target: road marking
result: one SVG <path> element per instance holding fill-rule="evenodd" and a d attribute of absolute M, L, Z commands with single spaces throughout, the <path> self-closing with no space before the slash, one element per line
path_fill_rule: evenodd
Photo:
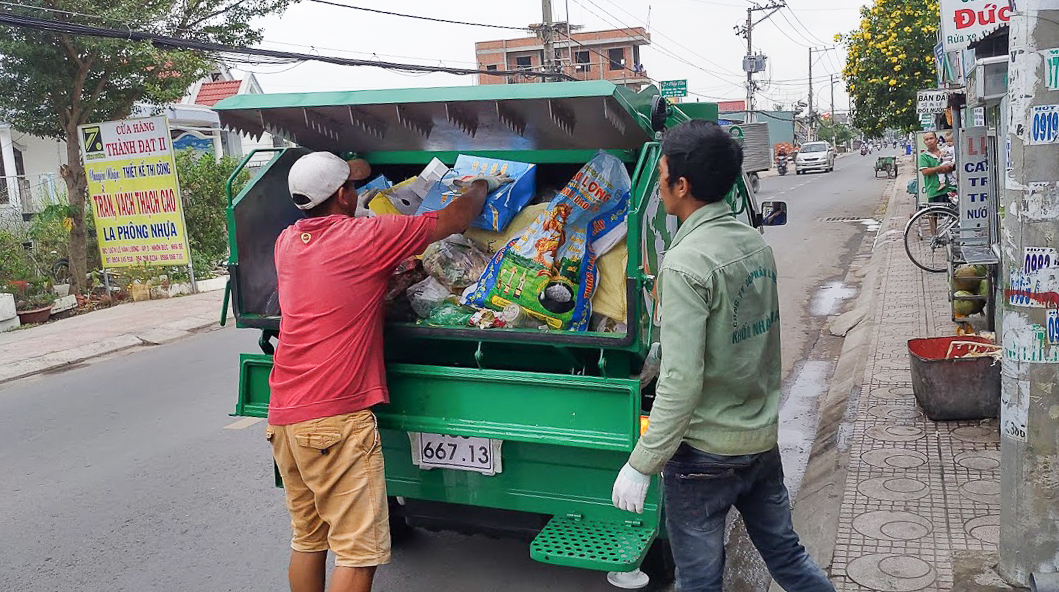
<path fill-rule="evenodd" d="M 234 430 L 247 428 L 263 421 L 263 418 L 245 417 L 234 422 L 224 427 L 224 429 L 230 429 Z"/>

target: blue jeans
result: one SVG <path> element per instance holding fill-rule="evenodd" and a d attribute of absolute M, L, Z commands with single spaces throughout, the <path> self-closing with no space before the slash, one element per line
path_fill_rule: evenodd
<path fill-rule="evenodd" d="M 781 460 L 778 447 L 764 453 L 744 456 L 720 456 L 699 451 L 682 443 L 677 452 L 664 468 L 666 524 L 676 566 L 678 589 L 682 592 L 721 592 L 725 558 L 724 540 L 726 515 L 733 505 L 741 512 L 750 538 L 762 556 L 774 580 L 788 592 L 835 592 L 824 571 L 808 555 L 793 528 L 788 493 L 784 485 Z"/>

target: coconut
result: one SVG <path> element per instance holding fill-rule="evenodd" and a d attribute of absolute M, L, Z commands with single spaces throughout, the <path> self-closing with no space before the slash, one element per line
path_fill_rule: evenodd
<path fill-rule="evenodd" d="M 975 310 L 978 303 L 974 300 L 975 294 L 969 291 L 960 290 L 954 293 L 953 309 L 956 314 L 962 316 L 967 316 L 976 312 L 980 312 L 981 308 Z"/>
<path fill-rule="evenodd" d="M 984 265 L 980 264 L 976 264 L 972 266 L 979 277 L 986 277 L 988 274 L 988 268 Z"/>
<path fill-rule="evenodd" d="M 980 281 L 982 276 L 977 273 L 973 266 L 967 265 L 962 265 L 954 270 L 952 283 L 954 291 L 961 291 L 974 292 L 978 290 Z"/>
<path fill-rule="evenodd" d="M 990 283 L 988 279 L 983 279 L 980 283 L 979 287 L 977 291 L 977 295 L 983 297 L 988 297 L 990 293 Z"/>

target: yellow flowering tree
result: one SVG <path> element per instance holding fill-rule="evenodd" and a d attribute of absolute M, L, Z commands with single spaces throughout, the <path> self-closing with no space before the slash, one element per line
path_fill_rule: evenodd
<path fill-rule="evenodd" d="M 933 54 L 939 21 L 938 0 L 875 0 L 874 6 L 862 8 L 859 28 L 844 35 L 836 35 L 836 40 L 847 47 L 847 62 L 843 72 L 853 111 L 853 125 L 871 136 L 878 136 L 887 128 L 909 131 L 919 127 L 915 106 L 917 90 L 936 87 L 935 61 Z"/>

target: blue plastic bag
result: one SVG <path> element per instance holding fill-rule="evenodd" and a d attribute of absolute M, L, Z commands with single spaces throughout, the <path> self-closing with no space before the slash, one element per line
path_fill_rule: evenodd
<path fill-rule="evenodd" d="M 497 175 L 504 174 L 514 179 L 513 183 L 504 184 L 489 194 L 483 213 L 472 222 L 472 227 L 495 231 L 503 231 L 518 212 L 522 210 L 534 197 L 536 165 L 532 164 L 466 155 L 459 155 L 452 169 L 428 191 L 416 213 L 419 214 L 441 210 L 461 192 L 453 186 L 452 180 L 466 175 L 485 174 Z"/>
<path fill-rule="evenodd" d="M 614 233 L 622 232 L 627 219 L 631 182 L 624 164 L 616 157 L 601 151 L 579 171 L 534 222 L 494 255 L 481 279 L 466 299 L 466 304 L 500 310 L 512 303 L 519 305 L 526 315 L 556 329 L 587 330 L 591 316 L 591 299 L 597 284 L 596 253 L 593 244 L 607 236 L 613 245 Z"/>

